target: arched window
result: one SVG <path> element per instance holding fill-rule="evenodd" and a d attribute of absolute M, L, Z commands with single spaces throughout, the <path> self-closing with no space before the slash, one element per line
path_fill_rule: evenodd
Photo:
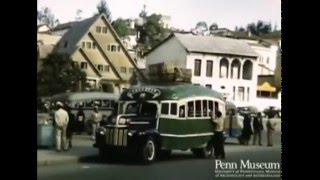
<path fill-rule="evenodd" d="M 228 78 L 228 71 L 229 63 L 227 59 L 224 58 L 220 60 L 220 78 Z"/>
<path fill-rule="evenodd" d="M 240 61 L 237 59 L 233 60 L 233 61 L 231 65 L 231 78 L 234 79 L 240 79 L 240 66 L 241 68 Z"/>
<path fill-rule="evenodd" d="M 243 79 L 250 80 L 252 79 L 253 65 L 251 61 L 250 60 L 246 60 L 244 64 L 243 65 Z"/>

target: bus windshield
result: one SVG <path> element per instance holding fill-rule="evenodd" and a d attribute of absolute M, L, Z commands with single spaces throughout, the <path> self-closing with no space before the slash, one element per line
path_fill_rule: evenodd
<path fill-rule="evenodd" d="M 136 114 L 137 116 L 150 117 L 155 117 L 157 114 L 157 105 L 155 103 L 149 102 L 133 102 L 128 104 L 125 109 L 125 114 Z"/>

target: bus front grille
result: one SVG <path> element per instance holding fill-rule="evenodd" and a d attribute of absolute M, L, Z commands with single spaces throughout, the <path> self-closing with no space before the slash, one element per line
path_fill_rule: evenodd
<path fill-rule="evenodd" d="M 127 146 L 127 132 L 128 130 L 124 128 L 106 128 L 106 144 L 116 146 Z"/>

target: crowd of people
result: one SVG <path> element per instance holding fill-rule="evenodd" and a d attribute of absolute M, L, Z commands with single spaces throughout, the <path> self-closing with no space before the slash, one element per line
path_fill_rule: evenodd
<path fill-rule="evenodd" d="M 262 115 L 260 112 L 256 114 L 251 113 L 245 114 L 242 115 L 244 116 L 242 133 L 240 137 L 239 138 L 240 143 L 244 145 L 248 145 L 252 135 L 253 135 L 253 140 L 252 145 L 256 145 L 257 139 L 258 141 L 258 145 L 263 145 L 262 142 L 262 133 L 264 129 L 263 123 L 262 120 Z M 273 146 L 272 136 L 275 130 L 276 125 L 277 123 L 275 122 L 276 114 L 272 115 L 269 115 L 267 121 L 266 125 L 267 133 L 267 146 Z"/>
<path fill-rule="evenodd" d="M 254 113 L 250 113 L 242 114 L 243 118 L 243 124 L 241 136 L 239 138 L 240 143 L 244 145 L 248 146 L 252 135 L 253 135 L 253 138 L 252 145 L 256 145 L 257 140 L 260 146 L 262 146 L 262 132 L 264 129 L 262 118 L 262 114 L 260 112 L 256 114 Z M 222 113 L 218 110 L 215 115 L 216 116 L 211 116 L 212 118 L 212 122 L 214 125 L 214 135 L 211 142 L 213 145 L 215 159 L 225 159 L 224 142 L 225 139 L 223 134 L 224 128 L 224 120 L 222 117 Z M 266 123 L 267 135 L 267 146 L 273 146 L 273 142 L 272 137 L 277 123 L 276 123 L 275 119 L 277 116 L 276 114 L 272 114 L 268 116 L 268 119 Z"/>
<path fill-rule="evenodd" d="M 71 109 L 67 103 L 63 104 L 62 102 L 58 102 L 56 103 L 57 107 L 57 111 L 54 113 L 54 117 L 53 126 L 55 127 L 56 135 L 56 151 L 59 152 L 62 150 L 67 151 L 72 148 L 72 137 L 74 133 L 75 133 L 79 134 L 85 130 L 85 114 L 82 108 L 81 104 L 78 111 L 75 116 L 75 114 L 71 112 Z M 98 110 L 98 106 L 95 106 L 93 111 L 91 115 L 92 125 L 92 132 L 95 132 L 98 127 L 99 129 L 99 124 L 102 119 L 100 114 Z M 95 137 L 95 133 L 92 133 L 92 138 L 94 141 Z"/>

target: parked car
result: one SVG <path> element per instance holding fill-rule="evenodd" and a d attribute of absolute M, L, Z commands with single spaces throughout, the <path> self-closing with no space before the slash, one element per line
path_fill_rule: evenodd
<path fill-rule="evenodd" d="M 269 107 L 264 109 L 263 113 L 267 116 L 271 116 L 271 117 L 275 115 L 277 115 L 277 117 L 281 117 L 281 109 L 276 107 L 271 106 Z"/>
<path fill-rule="evenodd" d="M 257 108 L 253 106 L 245 106 L 243 107 L 238 107 L 237 110 L 239 114 L 243 116 L 245 114 L 253 114 L 255 115 L 259 112 Z"/>

